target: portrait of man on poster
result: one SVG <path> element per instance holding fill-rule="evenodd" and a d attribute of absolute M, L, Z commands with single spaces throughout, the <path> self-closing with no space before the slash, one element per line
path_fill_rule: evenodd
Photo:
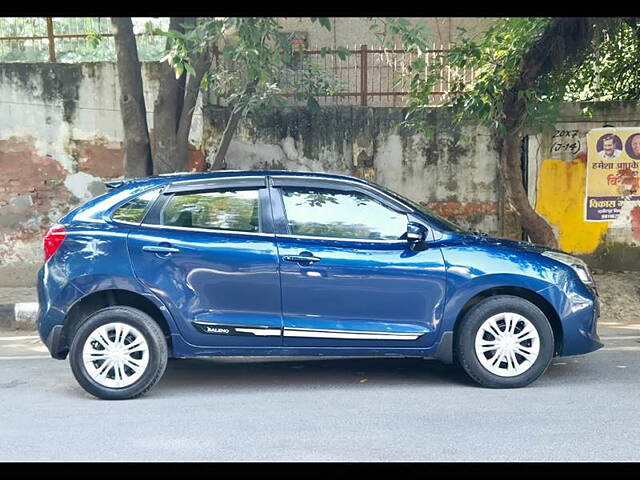
<path fill-rule="evenodd" d="M 603 159 L 608 160 L 613 160 L 617 158 L 622 152 L 621 148 L 622 146 L 621 141 L 619 137 L 613 134 L 605 134 L 598 140 L 597 149 L 598 153 Z"/>
<path fill-rule="evenodd" d="M 626 143 L 625 148 L 626 152 L 631 159 L 638 160 L 640 159 L 640 132 L 634 134 L 629 137 Z"/>

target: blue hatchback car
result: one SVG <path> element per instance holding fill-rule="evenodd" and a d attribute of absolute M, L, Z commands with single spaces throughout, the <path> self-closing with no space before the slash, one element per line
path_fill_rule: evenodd
<path fill-rule="evenodd" d="M 594 282 L 584 262 L 569 255 L 532 244 L 492 238 L 464 230 L 391 191 L 364 180 L 338 175 L 273 171 L 222 172 L 160 176 L 111 184 L 112 190 L 69 213 L 50 229 L 44 240 L 45 261 L 38 278 L 39 311 L 37 327 L 53 358 L 69 358 L 74 377 L 87 392 L 104 399 L 124 399 L 143 395 L 161 378 L 169 358 L 199 356 L 388 355 L 436 358 L 446 363 L 458 362 L 471 378 L 487 388 L 520 387 L 532 382 L 546 370 L 553 356 L 584 354 L 602 347 L 597 334 L 598 300 Z"/>

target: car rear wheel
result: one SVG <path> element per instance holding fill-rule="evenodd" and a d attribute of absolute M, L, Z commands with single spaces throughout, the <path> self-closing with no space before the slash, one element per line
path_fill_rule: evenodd
<path fill-rule="evenodd" d="M 554 350 L 554 340 L 552 328 L 543 312 L 534 304 L 522 298 L 513 296 L 494 296 L 486 299 L 476 305 L 466 314 L 457 330 L 456 341 L 456 350 L 459 362 L 468 375 L 481 385 L 492 388 L 514 388 L 526 386 L 543 374 L 550 364 Z"/>
<path fill-rule="evenodd" d="M 70 362 L 73 373 L 78 383 L 89 393 L 101 399 L 127 399 L 141 396 L 152 388 L 163 374 L 167 364 L 168 354 L 167 342 L 161 329 L 151 317 L 135 308 L 115 306 L 99 310 L 86 319 L 77 330 L 70 349 Z"/>

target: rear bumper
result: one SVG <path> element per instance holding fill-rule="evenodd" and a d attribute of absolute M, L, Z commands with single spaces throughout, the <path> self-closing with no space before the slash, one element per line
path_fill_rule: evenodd
<path fill-rule="evenodd" d="M 38 272 L 38 278 L 37 287 L 39 308 L 36 320 L 36 327 L 42 341 L 47 347 L 52 357 L 58 359 L 65 359 L 68 353 L 68 348 L 63 327 L 66 316 L 66 306 L 71 304 L 74 299 L 81 294 L 72 284 L 68 284 L 63 290 L 48 272 L 46 263 Z"/>
<path fill-rule="evenodd" d="M 63 325 L 55 325 L 51 330 L 47 338 L 44 342 L 50 353 L 53 358 L 62 360 L 66 358 L 69 351 L 67 345 L 66 339 L 64 338 Z"/>

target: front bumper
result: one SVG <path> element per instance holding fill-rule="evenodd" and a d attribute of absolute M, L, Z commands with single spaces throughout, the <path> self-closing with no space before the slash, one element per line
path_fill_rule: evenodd
<path fill-rule="evenodd" d="M 600 304 L 596 288 L 586 288 L 588 295 L 581 295 L 574 293 L 571 303 L 571 314 L 566 317 L 562 320 L 564 335 L 562 351 L 560 353 L 561 356 L 566 356 L 590 353 L 603 347 L 604 345 L 601 341 L 597 332 L 597 325 L 600 314 Z"/>

